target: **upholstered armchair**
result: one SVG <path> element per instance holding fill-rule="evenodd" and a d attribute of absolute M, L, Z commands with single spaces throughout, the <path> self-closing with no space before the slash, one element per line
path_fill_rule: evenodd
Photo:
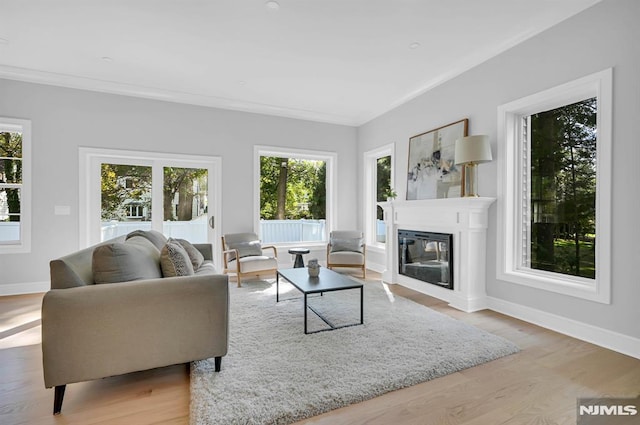
<path fill-rule="evenodd" d="M 364 280 L 366 277 L 366 246 L 364 243 L 363 233 L 358 231 L 336 231 L 331 231 L 329 242 L 327 246 L 327 266 L 330 270 L 335 267 L 346 267 L 361 268 Z"/>
<path fill-rule="evenodd" d="M 276 273 L 278 265 L 277 256 L 277 250 L 275 246 L 262 246 L 260 241 L 255 233 L 234 233 L 232 234 L 225 234 L 222 238 L 224 273 L 235 272 L 237 277 L 237 286 L 241 287 L 241 280 L 243 276 L 253 275 L 258 276 L 262 274 Z M 265 255 L 266 250 L 271 250 L 272 255 Z"/>

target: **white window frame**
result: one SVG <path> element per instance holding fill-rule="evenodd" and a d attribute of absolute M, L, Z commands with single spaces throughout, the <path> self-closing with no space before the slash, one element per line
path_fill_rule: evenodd
<path fill-rule="evenodd" d="M 22 133 L 22 182 L 19 186 L 20 192 L 20 239 L 17 241 L 0 242 L 0 254 L 10 254 L 27 253 L 31 252 L 32 222 L 32 171 L 31 154 L 32 150 L 31 131 L 31 121 L 23 119 L 0 117 L 0 131 L 17 132 Z"/>
<path fill-rule="evenodd" d="M 394 180 L 395 170 L 395 144 L 391 143 L 370 151 L 364 152 L 364 175 L 363 179 L 364 185 L 363 202 L 364 208 L 365 238 L 367 246 L 380 249 L 382 252 L 385 248 L 385 243 L 381 243 L 376 241 L 377 195 L 377 160 L 383 157 L 391 156 L 391 188 L 395 188 Z"/>
<path fill-rule="evenodd" d="M 498 241 L 497 278 L 504 281 L 607 304 L 611 302 L 611 209 L 612 161 L 612 69 L 608 69 L 500 106 L 498 110 L 498 138 L 499 142 L 498 159 Z M 597 98 L 597 129 L 598 135 L 596 149 L 596 277 L 592 279 L 533 269 L 519 266 L 519 255 L 522 251 L 521 224 L 521 208 L 523 167 L 526 161 L 522 159 L 520 134 L 522 118 L 539 112 L 553 109 L 593 97 Z"/>
<path fill-rule="evenodd" d="M 326 208 L 325 231 L 323 241 L 308 242 L 304 241 L 305 246 L 323 246 L 327 244 L 329 234 L 333 229 L 336 218 L 337 196 L 336 186 L 337 178 L 337 153 L 328 151 L 323 151 L 255 145 L 254 150 L 254 231 L 261 239 L 260 230 L 260 157 L 264 156 L 325 161 L 326 165 Z M 280 247 L 295 246 L 299 245 L 299 242 L 281 242 L 271 244 Z"/>

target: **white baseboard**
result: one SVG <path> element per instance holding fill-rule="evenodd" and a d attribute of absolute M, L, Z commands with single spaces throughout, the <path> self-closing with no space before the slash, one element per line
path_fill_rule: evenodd
<path fill-rule="evenodd" d="M 50 288 L 50 281 L 43 281 L 41 282 L 32 282 L 22 283 L 4 284 L 0 285 L 0 296 L 18 295 L 25 294 L 47 292 Z"/>
<path fill-rule="evenodd" d="M 383 273 L 386 269 L 386 265 L 374 262 L 368 261 L 366 263 L 366 268 L 373 271 L 380 273 Z"/>
<path fill-rule="evenodd" d="M 632 357 L 640 359 L 640 339 L 632 337 L 612 331 L 546 312 L 492 297 L 487 297 L 487 304 L 488 308 L 497 312 L 526 321 L 551 330 L 613 350 Z"/>

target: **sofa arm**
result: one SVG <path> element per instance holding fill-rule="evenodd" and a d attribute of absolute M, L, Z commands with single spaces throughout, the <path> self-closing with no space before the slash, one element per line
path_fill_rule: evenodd
<path fill-rule="evenodd" d="M 45 387 L 51 387 L 208 358 L 226 355 L 228 344 L 228 318 L 229 306 L 228 277 L 224 275 L 200 275 L 185 277 L 167 278 L 88 286 L 50 291 L 44 295 L 42 309 L 42 344 Z"/>

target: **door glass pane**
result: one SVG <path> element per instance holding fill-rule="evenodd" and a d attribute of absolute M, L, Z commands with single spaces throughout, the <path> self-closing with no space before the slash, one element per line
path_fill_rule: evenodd
<path fill-rule="evenodd" d="M 168 237 L 185 239 L 193 243 L 207 243 L 208 221 L 208 170 L 204 168 L 191 168 L 163 167 L 163 174 L 163 233 Z"/>
<path fill-rule="evenodd" d="M 389 155 L 376 159 L 376 201 L 381 202 L 386 201 L 388 195 L 391 190 L 391 156 Z M 376 242 L 381 243 L 385 243 L 386 239 L 386 228 L 383 219 L 383 210 L 380 206 L 376 205 Z"/>
<path fill-rule="evenodd" d="M 134 230 L 151 230 L 151 208 L 152 167 L 148 166 L 129 165 L 102 163 L 101 168 L 101 240 L 104 241 L 121 235 L 125 235 Z"/>

